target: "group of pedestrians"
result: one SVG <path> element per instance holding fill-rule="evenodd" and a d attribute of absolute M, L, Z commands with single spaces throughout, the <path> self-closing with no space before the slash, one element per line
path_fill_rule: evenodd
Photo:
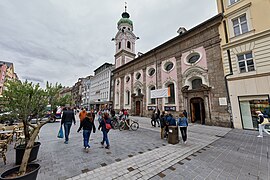
<path fill-rule="evenodd" d="M 161 139 L 168 138 L 169 130 L 169 126 L 174 126 L 178 125 L 179 126 L 183 141 L 183 143 L 185 143 L 186 145 L 187 139 L 187 130 L 188 124 L 187 113 L 185 109 L 182 114 L 181 112 L 179 115 L 179 117 L 177 120 L 177 125 L 175 119 L 171 113 L 167 113 L 164 111 L 162 111 L 162 113 L 159 118 L 160 122 L 161 134 Z M 152 114 L 151 123 L 153 127 L 152 121 L 153 123 L 153 116 Z M 157 120 L 156 122 L 158 122 Z"/>
<path fill-rule="evenodd" d="M 87 152 L 88 152 L 90 147 L 89 142 L 91 132 L 95 133 L 96 131 L 96 127 L 94 121 L 95 117 L 95 113 L 92 109 L 89 113 L 84 108 L 79 114 L 80 121 L 80 125 L 77 131 L 78 132 L 80 132 L 82 128 L 83 130 L 83 145 L 86 151 Z M 75 115 L 73 110 L 70 108 L 68 108 L 63 111 L 63 113 L 61 121 L 61 126 L 63 125 L 64 126 L 65 144 L 68 144 L 70 131 L 72 124 L 76 125 Z M 112 125 L 111 120 L 109 115 L 106 111 L 100 118 L 98 130 L 102 130 L 103 137 L 101 143 L 102 147 L 103 146 L 105 142 L 106 144 L 105 148 L 108 149 L 110 148 L 110 144 L 108 136 L 108 134 Z"/>

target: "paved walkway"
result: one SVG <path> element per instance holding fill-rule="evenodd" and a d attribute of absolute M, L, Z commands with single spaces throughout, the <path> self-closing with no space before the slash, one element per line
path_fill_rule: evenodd
<path fill-rule="evenodd" d="M 69 179 L 75 180 L 78 179 L 144 179 L 149 179 L 159 174 L 165 170 L 173 166 L 173 165 L 186 158 L 223 136 L 231 130 L 226 128 L 203 126 L 195 125 L 190 126 L 188 144 L 179 144 L 173 145 L 169 144 L 155 149 L 118 162 L 113 163 L 109 165 L 95 169 L 89 172 L 74 177 Z M 152 128 L 149 123 L 145 123 L 145 118 L 132 117 L 137 120 L 142 124 L 144 128 L 149 130 L 159 132 L 159 128 Z M 205 132 L 200 132 L 203 130 Z"/>
<path fill-rule="evenodd" d="M 185 145 L 180 143 L 175 145 L 168 144 L 166 140 L 160 139 L 159 128 L 152 128 L 150 124 L 150 118 L 132 117 L 140 122 L 140 128 L 136 131 L 124 131 L 114 130 L 110 131 L 109 136 L 111 144 L 111 149 L 107 150 L 101 147 L 100 142 L 102 135 L 100 131 L 92 134 L 90 143 L 91 147 L 89 153 L 85 153 L 82 147 L 82 133 L 76 133 L 78 125 L 72 127 L 71 131 L 70 142 L 68 145 L 64 144 L 62 139 L 57 139 L 56 137 L 59 126 L 59 122 L 48 124 L 41 129 L 40 138 L 41 145 L 37 162 L 42 165 L 38 175 L 38 180 L 87 179 L 175 179 L 263 179 L 267 180 L 270 176 L 269 163 L 270 136 L 266 136 L 262 138 L 257 138 L 258 132 L 224 128 L 219 127 L 196 125 L 190 125 L 188 129 L 188 143 Z M 7 157 L 8 161 L 6 167 L 0 160 L 0 171 L 2 172 L 15 164 L 13 146 L 9 146 Z"/>

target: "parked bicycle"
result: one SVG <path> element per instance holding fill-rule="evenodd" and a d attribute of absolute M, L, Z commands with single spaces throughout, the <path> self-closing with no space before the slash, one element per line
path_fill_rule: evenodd
<path fill-rule="evenodd" d="M 119 128 L 119 121 L 117 116 L 115 116 L 111 118 L 111 120 L 112 128 L 115 129 Z"/>
<path fill-rule="evenodd" d="M 119 123 L 119 129 L 120 131 L 125 129 L 128 128 L 126 129 L 130 129 L 134 131 L 135 131 L 139 128 L 139 124 L 138 122 L 131 119 L 128 119 L 122 118 Z"/>

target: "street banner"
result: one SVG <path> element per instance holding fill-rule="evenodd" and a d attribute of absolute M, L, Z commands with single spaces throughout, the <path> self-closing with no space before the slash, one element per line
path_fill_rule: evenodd
<path fill-rule="evenodd" d="M 164 89 L 151 90 L 150 94 L 152 95 L 150 95 L 151 99 L 153 98 L 157 98 L 170 97 L 169 93 L 168 88 L 164 88 Z"/>

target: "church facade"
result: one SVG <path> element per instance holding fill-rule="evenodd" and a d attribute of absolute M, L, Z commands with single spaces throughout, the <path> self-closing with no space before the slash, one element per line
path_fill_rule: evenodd
<path fill-rule="evenodd" d="M 115 45 L 115 69 L 113 72 L 113 106 L 115 110 L 128 109 L 130 114 L 142 116 L 150 116 L 154 109 L 158 107 L 161 111 L 165 111 L 179 117 L 179 113 L 187 110 L 189 119 L 193 123 L 230 127 L 230 116 L 228 112 L 226 103 L 227 93 L 225 84 L 220 45 L 219 26 L 222 20 L 222 15 L 217 15 L 210 19 L 187 31 L 183 27 L 178 30 L 178 35 L 174 38 L 169 40 L 147 52 L 136 57 L 135 48 L 137 38 L 133 31 L 133 23 L 129 18 L 129 14 L 125 11 L 118 23 L 118 31 L 114 39 Z M 168 89 L 169 97 L 151 99 L 151 90 Z"/>

